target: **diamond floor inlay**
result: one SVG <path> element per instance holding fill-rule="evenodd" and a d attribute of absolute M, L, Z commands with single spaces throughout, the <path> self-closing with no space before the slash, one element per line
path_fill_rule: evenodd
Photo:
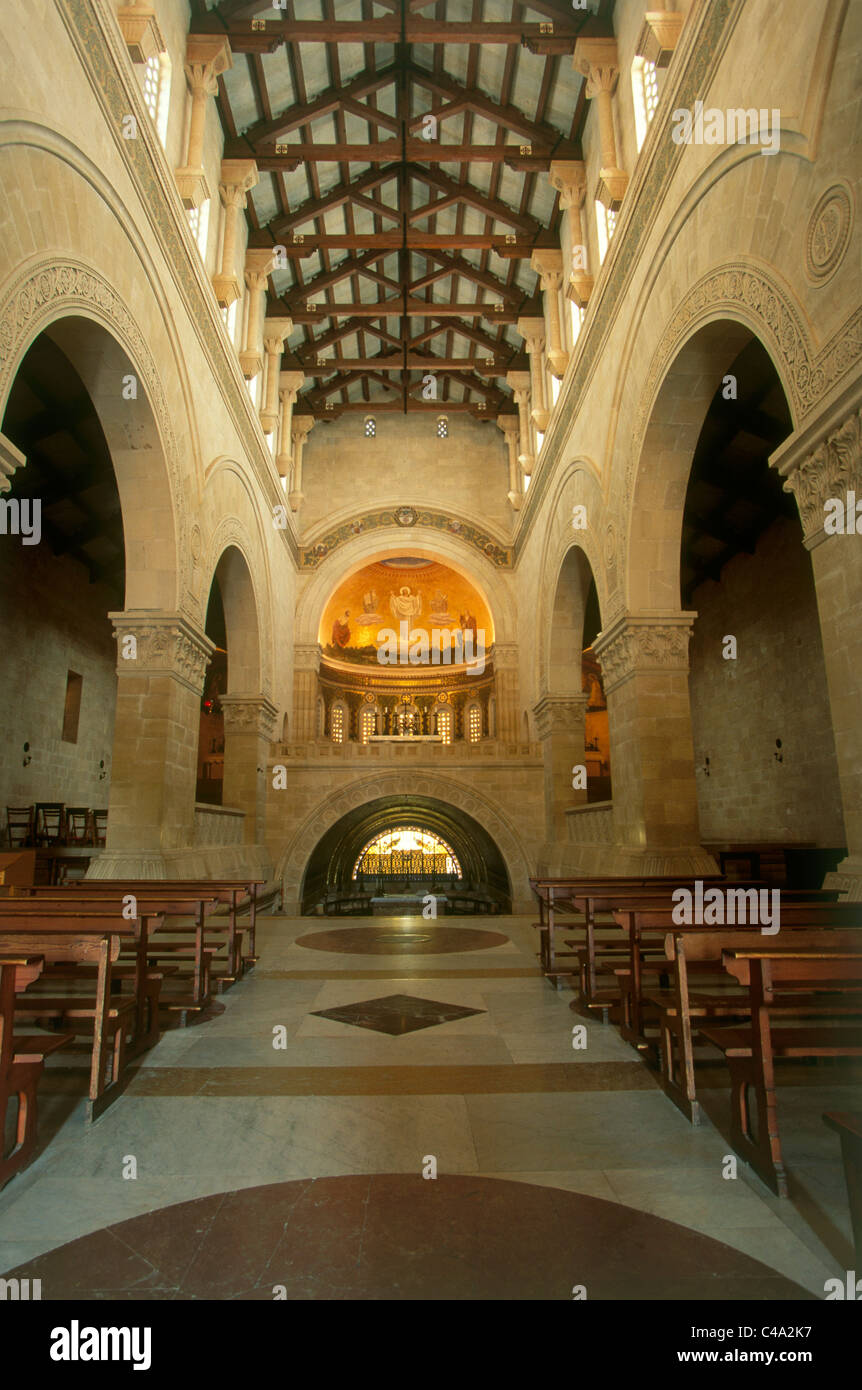
<path fill-rule="evenodd" d="M 403 994 L 395 994 L 319 1011 L 312 1011 L 313 1015 L 395 1036 L 401 1035 L 486 1012 L 483 1010 L 448 1004 Z"/>

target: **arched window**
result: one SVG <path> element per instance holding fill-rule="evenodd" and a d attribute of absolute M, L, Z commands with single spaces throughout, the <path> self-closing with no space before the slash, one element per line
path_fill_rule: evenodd
<path fill-rule="evenodd" d="M 347 710 L 341 700 L 332 703 L 330 714 L 330 738 L 333 743 L 343 743 L 347 736 L 349 728 Z"/>
<path fill-rule="evenodd" d="M 377 705 L 366 704 L 362 707 L 359 717 L 359 741 L 363 744 L 367 743 L 370 737 L 379 732 L 379 711 Z"/>
<path fill-rule="evenodd" d="M 616 213 L 606 208 L 600 201 L 596 200 L 595 205 L 596 211 L 599 259 L 600 265 L 604 261 L 609 245 L 614 233 L 617 217 Z"/>
<path fill-rule="evenodd" d="M 482 716 L 481 707 L 477 701 L 473 701 L 465 708 L 464 719 L 465 736 L 468 742 L 473 743 L 479 742 L 482 736 Z"/>
<path fill-rule="evenodd" d="M 462 874 L 460 863 L 451 846 L 436 835 L 413 826 L 398 826 L 380 833 L 363 848 L 353 868 L 352 878 L 356 879 L 361 874 L 369 874 L 402 877 L 412 875 L 453 875 L 460 878 Z"/>
<path fill-rule="evenodd" d="M 643 145 L 648 127 L 654 116 L 658 103 L 659 95 L 657 69 L 653 62 L 641 56 L 635 56 L 632 65 L 632 80 L 637 148 L 639 153 Z"/>
<path fill-rule="evenodd" d="M 204 203 L 195 208 L 188 209 L 187 214 L 189 225 L 201 256 L 202 260 L 206 261 L 206 256 L 209 225 L 210 200 L 208 198 Z"/>
<path fill-rule="evenodd" d="M 165 52 L 150 57 L 145 64 L 143 79 L 143 93 L 144 101 L 156 127 L 157 134 L 163 149 L 166 143 L 171 81 L 171 68 L 169 55 Z"/>
<path fill-rule="evenodd" d="M 433 712 L 433 724 L 434 732 L 441 738 L 443 743 L 448 745 L 452 742 L 453 722 L 453 712 L 450 706 L 437 704 Z"/>

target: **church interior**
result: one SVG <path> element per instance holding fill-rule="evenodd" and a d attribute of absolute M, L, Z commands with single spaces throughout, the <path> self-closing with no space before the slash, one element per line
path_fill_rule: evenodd
<path fill-rule="evenodd" d="M 459 1300 L 750 1303 L 862 1297 L 862 188 L 862 4 L 846 0 L 493 0 L 6 0 L 0 13 L 0 672 L 9 695 L 0 762 L 0 1278 L 4 1297 L 86 1301 Z"/>

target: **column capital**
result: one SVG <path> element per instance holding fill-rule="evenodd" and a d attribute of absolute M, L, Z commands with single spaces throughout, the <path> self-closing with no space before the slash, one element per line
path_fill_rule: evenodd
<path fill-rule="evenodd" d="M 679 12 L 663 10 L 648 12 L 644 16 L 644 22 L 636 46 L 636 54 L 653 63 L 658 68 L 666 68 L 678 43 L 684 21 L 684 15 Z"/>
<path fill-rule="evenodd" d="M 273 741 L 278 710 L 272 702 L 262 695 L 223 695 L 218 698 L 224 717 L 225 733 L 230 734 L 252 734 L 262 738 L 269 742 Z"/>
<path fill-rule="evenodd" d="M 583 732 L 585 716 L 589 698 L 588 693 L 582 692 L 577 694 L 561 695 L 543 694 L 532 710 L 540 740 L 543 741 L 553 733 Z"/>
<path fill-rule="evenodd" d="M 541 249 L 532 253 L 531 260 L 531 269 L 541 276 L 542 289 L 547 289 L 554 279 L 558 281 L 557 287 L 562 280 L 563 268 L 562 251 Z"/>
<path fill-rule="evenodd" d="M 560 193 L 560 209 L 565 210 L 572 207 L 580 209 L 584 202 L 586 194 L 586 167 L 584 161 L 551 161 L 549 167 L 549 180 L 552 187 Z"/>
<path fill-rule="evenodd" d="M 202 693 L 207 665 L 216 645 L 203 632 L 178 613 L 153 613 L 148 610 L 130 610 L 108 613 L 118 647 L 117 675 L 122 677 L 127 675 L 144 676 L 170 675 L 198 696 Z"/>
<path fill-rule="evenodd" d="M 294 415 L 292 419 L 291 436 L 294 442 L 304 441 L 307 437 L 311 430 L 317 422 L 315 417 L 311 415 Z"/>
<path fill-rule="evenodd" d="M 862 499 L 862 407 L 858 400 L 849 408 L 845 397 L 843 402 L 811 426 L 793 435 L 770 456 L 769 462 L 784 479 L 783 490 L 794 494 L 801 517 L 806 548 L 812 550 L 830 537 L 825 528 L 827 501 L 837 501 L 846 511 L 849 492 L 854 492 L 854 504 Z"/>
<path fill-rule="evenodd" d="M 133 63 L 146 63 L 152 58 L 165 51 L 166 45 L 154 11 L 144 0 L 132 0 L 119 8 L 117 14 L 119 25 Z"/>
<path fill-rule="evenodd" d="M 319 643 L 298 643 L 294 645 L 294 671 L 318 672 L 320 666 L 321 652 Z"/>
<path fill-rule="evenodd" d="M 285 339 L 293 332 L 293 320 L 288 317 L 266 317 L 263 323 L 263 338 L 265 350 L 269 353 L 276 355 L 282 352 Z"/>
<path fill-rule="evenodd" d="M 298 392 L 306 380 L 305 374 L 300 371 L 282 371 L 279 375 L 279 392 L 281 400 L 287 394 L 292 393 L 294 401 Z"/>
<path fill-rule="evenodd" d="M 519 392 L 524 392 L 529 395 L 531 383 L 530 373 L 525 371 L 511 371 L 507 373 L 505 380 L 508 386 L 514 391 L 516 400 Z"/>
<path fill-rule="evenodd" d="M 496 416 L 494 422 L 504 435 L 507 441 L 512 441 L 517 442 L 519 431 L 519 421 L 517 416 L 513 414 L 507 415 L 500 414 Z"/>
<path fill-rule="evenodd" d="M 601 92 L 612 94 L 615 89 L 619 74 L 617 43 L 615 38 L 579 37 L 576 41 L 573 54 L 573 68 L 587 78 L 585 94 L 588 99 L 594 98 Z"/>
<path fill-rule="evenodd" d="M 207 95 L 216 95 L 218 88 L 217 77 L 233 65 L 229 40 L 226 36 L 210 35 L 188 35 L 184 69 L 189 87 L 193 92 L 200 91 Z"/>
<path fill-rule="evenodd" d="M 536 317 L 519 318 L 516 323 L 516 331 L 525 341 L 526 349 L 528 353 L 540 351 L 544 343 L 545 329 L 545 323 L 544 318 Z"/>
<path fill-rule="evenodd" d="M 25 455 L 4 434 L 0 433 L 0 493 L 9 491 L 11 486 L 9 479 L 17 469 L 26 465 Z"/>
<path fill-rule="evenodd" d="M 690 637 L 696 613 L 692 611 L 637 615 L 625 614 L 615 621 L 608 630 L 600 633 L 593 643 L 593 651 L 601 662 L 605 695 L 635 675 L 658 673 L 687 673 L 689 668 L 688 654 Z"/>
<path fill-rule="evenodd" d="M 221 161 L 219 192 L 223 204 L 244 208 L 246 204 L 246 195 L 259 182 L 259 172 L 255 159 L 230 159 Z"/>

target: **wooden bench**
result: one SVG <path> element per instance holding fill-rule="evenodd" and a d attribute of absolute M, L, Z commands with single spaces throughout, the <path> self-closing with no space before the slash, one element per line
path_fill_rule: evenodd
<path fill-rule="evenodd" d="M 828 1112 L 823 1115 L 824 1122 L 840 1136 L 842 1155 L 849 1201 L 857 1270 L 862 1268 L 862 1113 Z"/>
<path fill-rule="evenodd" d="M 656 1050 L 655 1041 L 648 1038 L 645 1031 L 644 976 L 664 967 L 664 962 L 645 962 L 644 951 L 650 937 L 660 940 L 664 956 L 664 937 L 680 928 L 674 917 L 675 907 L 668 901 L 653 900 L 614 909 L 614 920 L 628 937 L 628 961 L 619 974 L 623 1003 L 622 1036 L 640 1051 Z M 824 901 L 818 890 L 781 891 L 780 931 L 792 926 L 814 928 L 823 927 L 852 929 L 862 924 L 862 906 L 852 903 Z M 729 889 L 745 890 L 745 885 L 727 883 Z M 761 937 L 774 943 L 776 937 Z M 707 925 L 706 930 L 720 930 Z"/>
<path fill-rule="evenodd" d="M 756 925 L 716 929 L 693 926 L 665 936 L 665 953 L 670 973 L 670 986 L 662 991 L 644 986 L 644 1002 L 655 1006 L 659 1015 L 661 1080 L 664 1091 L 693 1124 L 700 1124 L 701 1110 L 696 1094 L 694 1046 L 704 1021 L 745 1020 L 750 1017 L 750 994 L 722 969 L 723 951 L 736 946 L 745 946 L 762 940 Z M 805 925 L 790 922 L 786 928 L 792 950 L 834 946 L 840 934 L 823 927 L 811 929 Z M 854 1012 L 854 1006 L 836 1002 L 834 1008 L 837 1013 Z"/>
<path fill-rule="evenodd" d="M 33 1018 L 48 1018 L 67 1025 L 70 1033 L 92 1036 L 87 1114 L 88 1121 L 96 1120 L 124 1086 L 127 1032 L 134 1036 L 141 1017 L 139 1007 L 147 968 L 145 952 L 140 952 L 135 964 L 135 993 L 127 1000 L 118 1001 L 112 990 L 114 967 L 119 955 L 121 942 L 141 939 L 144 929 L 141 917 L 130 921 L 117 914 L 103 911 L 57 914 L 48 911 L 11 913 L 6 903 L 0 911 L 0 949 L 5 953 L 18 951 L 41 955 L 47 963 L 82 963 L 95 967 L 95 994 L 65 993 L 16 1002 L 16 1014 Z M 105 1073 L 110 1063 L 110 1077 Z"/>
<path fill-rule="evenodd" d="M 30 1162 L 36 1145 L 38 1121 L 37 1090 L 47 1056 L 73 1040 L 71 1034 L 24 1036 L 15 1033 L 15 997 L 38 978 L 44 968 L 44 958 L 37 954 L 4 952 L 0 957 L 0 1189 Z M 14 1142 L 7 1152 L 5 1145 L 8 1108 L 14 1098 L 17 1104 Z"/>
<path fill-rule="evenodd" d="M 856 934 L 846 934 L 844 946 L 804 950 L 791 946 L 737 946 L 723 952 L 724 967 L 742 984 L 751 988 L 751 1018 L 747 1024 L 728 1028 L 701 1027 L 701 1035 L 725 1054 L 731 1073 L 731 1141 L 735 1150 L 780 1198 L 789 1195 L 779 1133 L 774 1062 L 783 1058 L 862 1057 L 862 1025 L 834 1025 L 836 1002 L 862 1004 L 862 948 L 855 947 Z M 790 1026 L 777 1026 L 780 1019 L 803 1019 Z"/>

